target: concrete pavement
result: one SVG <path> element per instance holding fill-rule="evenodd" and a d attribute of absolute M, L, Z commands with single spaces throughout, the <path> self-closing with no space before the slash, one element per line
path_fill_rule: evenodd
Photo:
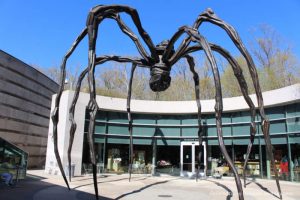
<path fill-rule="evenodd" d="M 180 200 L 210 200 L 234 200 L 238 199 L 235 182 L 232 177 L 224 177 L 221 179 L 215 179 L 211 178 L 197 181 L 183 178 L 164 175 L 157 177 L 141 174 L 133 175 L 131 182 L 128 181 L 128 174 L 119 175 L 107 174 L 98 178 L 99 195 L 101 200 L 121 199 L 124 200 L 161 200 L 165 199 Z M 41 170 L 29 170 L 27 179 L 19 182 L 15 188 L 0 187 L 0 200 L 72 200 L 95 200 L 93 187 L 92 176 L 88 175 L 74 178 L 70 184 L 72 190 L 68 191 L 64 184 L 63 180 L 61 176 L 50 176 L 46 174 Z M 255 181 L 249 179 L 247 187 L 244 191 L 245 200 L 261 200 L 265 199 L 272 200 L 279 200 L 275 181 L 269 180 L 256 179 Z M 295 183 L 280 181 L 284 200 L 300 200 L 300 183 Z"/>

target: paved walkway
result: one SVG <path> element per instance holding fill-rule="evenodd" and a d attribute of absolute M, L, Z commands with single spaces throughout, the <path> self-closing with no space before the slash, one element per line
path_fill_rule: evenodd
<path fill-rule="evenodd" d="M 238 199 L 235 183 L 233 177 L 227 177 L 220 179 L 209 178 L 205 180 L 196 181 L 179 177 L 166 176 L 154 177 L 146 175 L 133 175 L 131 182 L 128 182 L 128 174 L 118 175 L 107 174 L 98 178 L 99 194 L 101 200 L 110 200 L 114 199 L 131 200 L 161 200 L 165 199 L 180 200 L 230 200 L 234 200 Z M 92 178 L 90 175 L 86 176 L 76 177 L 72 180 L 71 185 L 72 190 L 68 191 L 64 185 L 63 179 L 59 176 L 50 176 L 39 170 L 29 171 L 28 172 L 28 178 L 19 182 L 15 188 L 10 188 L 3 185 L 0 186 L 0 199 L 3 200 L 95 200 Z M 271 200 L 279 200 L 275 181 L 256 179 L 258 180 L 248 182 L 247 188 L 244 189 L 244 194 L 245 200 L 262 200 L 266 199 Z M 282 181 L 280 183 L 282 188 L 284 200 L 300 200 L 300 183 L 294 183 Z"/>

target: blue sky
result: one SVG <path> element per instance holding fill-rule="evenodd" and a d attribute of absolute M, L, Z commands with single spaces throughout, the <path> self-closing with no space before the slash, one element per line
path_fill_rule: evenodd
<path fill-rule="evenodd" d="M 176 0 L 172 1 L 160 0 L 146 0 L 142 1 L 124 0 L 48 0 L 44 1 L 36 0 L 0 0 L 0 48 L 10 54 L 29 64 L 44 67 L 59 66 L 62 58 L 77 36 L 85 26 L 86 18 L 89 10 L 94 6 L 98 4 L 125 4 L 137 9 L 144 27 L 151 37 L 154 43 L 156 44 L 163 40 L 168 39 L 183 25 L 192 25 L 198 15 L 208 7 L 212 8 L 218 16 L 235 27 L 247 47 L 249 47 L 249 41 L 254 38 L 249 31 L 262 24 L 267 24 L 274 28 L 292 47 L 297 57 L 300 58 L 300 1 L 295 0 L 277 1 L 268 0 L 260 1 L 222 0 L 224 1 L 210 0 Z M 130 56 L 138 54 L 132 42 L 121 32 L 113 21 L 107 20 L 99 27 L 99 36 L 97 46 L 97 54 L 113 54 Z M 232 52 L 235 56 L 237 52 L 232 43 L 225 33 L 218 28 L 206 23 L 200 28 L 200 32 L 210 41 L 221 45 Z M 87 40 L 84 40 L 69 61 L 69 66 L 85 66 L 87 62 Z M 123 15 L 124 19 L 129 25 L 134 30 L 129 18 Z"/>

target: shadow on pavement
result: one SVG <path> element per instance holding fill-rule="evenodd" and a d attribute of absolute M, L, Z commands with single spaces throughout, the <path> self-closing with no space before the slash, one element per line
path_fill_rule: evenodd
<path fill-rule="evenodd" d="M 126 196 L 130 196 L 129 195 L 141 192 L 146 189 L 155 185 L 163 184 L 168 182 L 170 181 L 160 181 L 162 182 L 158 182 L 151 184 L 147 185 L 137 190 L 134 190 L 134 191 L 123 194 L 116 198 L 116 200 L 120 199 Z"/>
<path fill-rule="evenodd" d="M 87 180 L 90 180 L 94 178 L 92 176 L 88 177 L 84 176 L 76 176 L 72 178 L 71 181 L 72 182 L 79 182 Z M 102 175 L 104 176 L 97 176 L 97 178 L 106 178 L 109 176 L 105 175 L 106 176 Z"/>
<path fill-rule="evenodd" d="M 122 179 L 118 179 L 106 181 L 101 181 L 97 182 L 98 184 L 105 183 L 116 182 L 126 180 L 128 180 L 128 178 L 120 178 Z M 77 189 L 83 187 L 91 185 L 93 185 L 93 183 L 87 183 L 89 184 L 80 185 L 73 188 L 73 189 Z M 136 181 L 139 181 L 147 179 L 147 177 L 143 178 L 136 177 L 136 178 L 131 178 L 131 182 L 135 180 L 136 179 L 138 180 Z M 88 178 L 92 180 L 92 176 L 91 178 Z M 87 180 L 89 179 L 84 179 Z"/>
<path fill-rule="evenodd" d="M 52 199 L 59 200 L 96 200 L 95 196 L 92 194 L 76 190 L 69 190 L 65 187 L 46 182 L 43 181 L 43 177 L 34 176 L 29 174 L 24 180 L 20 180 L 15 187 L 0 187 L 0 199 L 3 200 L 54 200 Z M 109 198 L 99 196 L 99 200 L 113 200 Z"/>
<path fill-rule="evenodd" d="M 211 180 L 205 180 L 211 182 L 215 184 L 220 187 L 221 187 L 227 191 L 228 193 L 227 198 L 226 196 L 226 200 L 230 200 L 233 196 L 233 194 L 231 190 L 226 186 L 218 182 Z"/>
<path fill-rule="evenodd" d="M 260 189 L 261 189 L 266 192 L 279 199 L 280 199 L 280 197 L 273 193 L 267 188 L 265 187 L 261 184 L 255 181 L 252 181 L 248 184 L 253 183 L 260 187 Z"/>

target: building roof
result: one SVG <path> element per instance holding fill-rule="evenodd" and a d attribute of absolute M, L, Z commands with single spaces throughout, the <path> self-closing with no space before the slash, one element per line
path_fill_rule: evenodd
<path fill-rule="evenodd" d="M 137 113 L 150 113 L 173 114 L 190 114 L 197 113 L 197 106 L 196 101 L 161 101 L 139 100 L 134 100 L 134 98 L 131 102 L 131 111 Z M 285 105 L 300 101 L 300 84 L 297 84 L 274 90 L 263 92 L 263 96 L 265 108 L 277 106 L 281 105 Z M 99 108 L 103 110 L 111 110 L 115 111 L 126 112 L 126 105 L 127 101 L 126 99 L 116 98 L 101 96 L 97 96 L 97 100 Z M 249 108 L 242 95 L 237 97 L 225 98 L 223 100 L 223 111 L 226 112 L 248 110 Z M 209 100 L 201 100 L 202 113 L 214 113 L 215 99 Z M 87 105 L 89 98 L 89 94 L 85 93 L 80 93 L 80 98 L 79 102 Z M 250 96 L 256 107 L 257 105 L 256 95 L 252 94 Z M 74 91 L 64 91 L 73 96 Z"/>

